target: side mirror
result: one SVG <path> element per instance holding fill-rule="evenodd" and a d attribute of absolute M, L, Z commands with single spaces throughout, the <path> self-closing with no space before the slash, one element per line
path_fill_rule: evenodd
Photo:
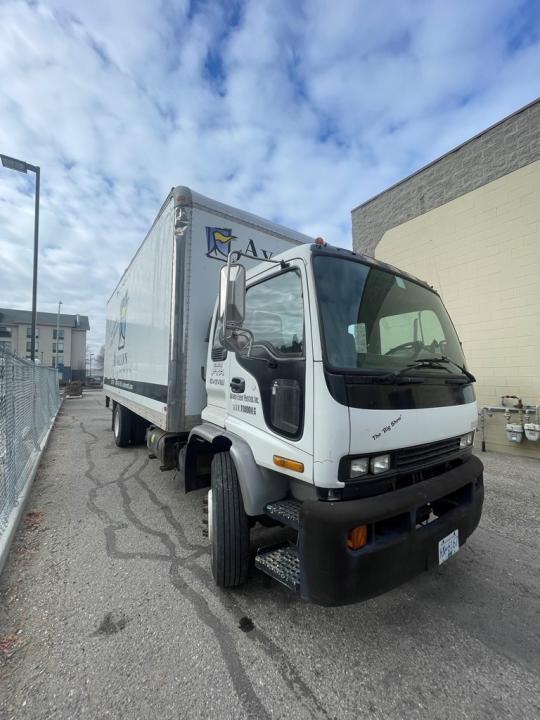
<path fill-rule="evenodd" d="M 245 269 L 241 264 L 230 264 L 222 267 L 220 275 L 219 308 L 219 316 L 222 318 L 226 336 L 228 334 L 227 330 L 239 329 L 244 321 L 245 313 L 246 275 Z"/>
<path fill-rule="evenodd" d="M 246 276 L 245 269 L 241 264 L 231 263 L 223 267 L 220 274 L 219 311 L 219 315 L 222 321 L 222 343 L 229 350 L 236 353 L 248 353 L 253 339 L 249 330 L 242 329 L 245 313 Z"/>

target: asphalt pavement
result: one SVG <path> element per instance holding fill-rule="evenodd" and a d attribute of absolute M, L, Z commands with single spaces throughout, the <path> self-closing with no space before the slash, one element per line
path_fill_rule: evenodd
<path fill-rule="evenodd" d="M 102 718 L 166 720 L 170 718 L 381 718 L 464 718 L 515 718 L 526 720 L 540 717 L 540 555 L 539 510 L 540 462 L 490 453 L 484 454 L 486 498 L 482 524 L 456 556 L 438 568 L 385 595 L 362 604 L 331 609 L 308 605 L 254 569 L 248 585 L 234 591 L 221 591 L 212 584 L 207 543 L 201 531 L 202 491 L 185 495 L 175 471 L 161 472 L 157 460 L 150 460 L 145 447 L 120 449 L 115 446 L 102 392 L 65 401 L 38 472 L 25 517 L 0 582 L 0 718 Z M 254 532 L 253 545 L 261 541 Z"/>

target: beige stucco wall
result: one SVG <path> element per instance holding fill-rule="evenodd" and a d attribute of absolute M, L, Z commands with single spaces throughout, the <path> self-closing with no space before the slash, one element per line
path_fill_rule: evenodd
<path fill-rule="evenodd" d="M 513 172 L 386 232 L 377 246 L 375 256 L 430 282 L 440 293 L 460 335 L 469 366 L 477 378 L 476 390 L 479 405 L 500 405 L 500 395 L 516 394 L 527 404 L 540 404 L 540 160 Z M 523 441 L 519 446 L 506 441 L 503 416 L 495 416 L 487 421 L 487 447 L 491 449 L 540 457 L 540 442 Z"/>

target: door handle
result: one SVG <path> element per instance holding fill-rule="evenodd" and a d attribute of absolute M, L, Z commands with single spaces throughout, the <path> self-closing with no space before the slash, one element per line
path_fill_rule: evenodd
<path fill-rule="evenodd" d="M 230 383 L 230 387 L 233 393 L 244 393 L 245 389 L 245 380 L 241 378 L 232 378 Z"/>

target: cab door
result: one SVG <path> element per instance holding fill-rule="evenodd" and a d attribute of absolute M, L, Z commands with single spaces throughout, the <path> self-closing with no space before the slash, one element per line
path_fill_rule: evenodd
<path fill-rule="evenodd" d="M 229 353 L 222 344 L 220 338 L 222 326 L 222 321 L 217 315 L 217 305 L 214 312 L 210 330 L 206 372 L 206 383 L 207 405 L 202 414 L 202 418 L 221 427 L 225 427 L 227 408 L 228 385 L 227 380 L 228 375 Z"/>
<path fill-rule="evenodd" d="M 313 367 L 311 341 L 311 328 L 307 307 L 305 266 L 301 260 L 290 261 L 285 269 L 277 266 L 251 280 L 247 289 L 244 327 L 253 333 L 253 344 L 249 355 L 228 352 L 227 410 L 226 427 L 247 440 L 258 464 L 276 470 L 275 455 L 298 461 L 304 465 L 304 471 L 287 473 L 311 481 L 313 442 L 312 417 L 313 413 L 312 400 Z"/>

